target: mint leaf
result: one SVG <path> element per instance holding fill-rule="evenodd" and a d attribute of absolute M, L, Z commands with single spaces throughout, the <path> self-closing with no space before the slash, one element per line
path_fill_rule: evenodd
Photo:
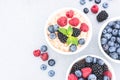
<path fill-rule="evenodd" d="M 65 35 L 67 36 L 67 30 L 64 28 L 59 28 L 58 31 L 59 31 Z"/>
<path fill-rule="evenodd" d="M 73 33 L 73 30 L 70 25 L 67 30 L 67 33 L 70 37 Z"/>
<path fill-rule="evenodd" d="M 71 44 L 75 44 L 77 47 L 78 43 L 78 38 L 74 37 L 70 36 L 72 37 L 70 37 L 67 39 L 67 43 L 68 45 Z"/>
<path fill-rule="evenodd" d="M 72 42 L 72 38 L 70 36 L 67 40 L 67 45 L 71 44 Z"/>

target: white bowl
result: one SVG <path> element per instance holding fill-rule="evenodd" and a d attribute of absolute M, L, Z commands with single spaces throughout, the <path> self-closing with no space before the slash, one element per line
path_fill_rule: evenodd
<path fill-rule="evenodd" d="M 64 9 L 60 9 L 52 14 L 48 19 L 46 23 L 44 31 L 45 37 L 46 40 L 48 44 L 52 49 L 58 53 L 66 55 L 70 55 L 75 54 L 81 51 L 87 46 L 91 39 L 92 33 L 92 25 L 88 18 L 84 13 L 77 9 L 73 8 L 62 8 Z M 48 21 L 52 19 L 52 18 L 55 14 L 60 12 L 64 10 L 66 10 L 66 9 L 70 10 L 74 10 L 78 12 L 82 15 L 83 15 L 83 16 L 88 23 L 87 25 L 89 26 L 89 37 L 88 37 L 86 42 L 80 49 L 75 51 L 76 52 L 64 52 L 58 49 L 57 49 L 49 42 L 48 37 L 46 33 L 48 25 L 47 27 L 47 25 Z"/>
<path fill-rule="evenodd" d="M 88 56 L 95 57 L 100 59 L 103 60 L 108 67 L 110 71 L 112 74 L 112 80 L 116 80 L 115 74 L 113 69 L 109 63 L 104 59 L 98 56 L 92 55 L 85 55 L 81 57 L 72 62 L 72 63 L 68 69 L 66 75 L 66 79 L 64 80 L 68 80 L 68 76 L 70 73 L 72 66 L 77 62 L 87 57 Z"/>
<path fill-rule="evenodd" d="M 119 63 L 120 63 L 120 60 L 116 60 L 111 58 L 103 49 L 101 43 L 101 36 L 102 32 L 108 23 L 112 21 L 120 20 L 120 17 L 117 17 L 113 18 L 109 20 L 105 23 L 103 25 L 100 30 L 98 38 L 98 44 L 101 51 L 107 58 L 114 62 Z"/>

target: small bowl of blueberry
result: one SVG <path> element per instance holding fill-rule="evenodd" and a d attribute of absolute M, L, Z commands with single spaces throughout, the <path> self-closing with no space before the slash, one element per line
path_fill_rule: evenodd
<path fill-rule="evenodd" d="M 45 34 L 46 40 L 52 49 L 59 53 L 67 55 L 74 54 L 83 50 L 88 44 L 91 38 L 92 33 L 91 24 L 89 20 L 86 15 L 79 10 L 74 8 L 64 8 L 62 9 L 61 9 L 57 11 L 52 15 L 49 17 L 45 26 Z"/>
<path fill-rule="evenodd" d="M 106 22 L 102 27 L 99 34 L 99 38 L 98 42 L 100 49 L 105 56 L 112 61 L 118 63 L 120 63 L 120 17 L 116 17 L 118 18 L 113 18 Z"/>
<path fill-rule="evenodd" d="M 116 80 L 115 77 L 113 70 L 110 64 L 107 64 L 109 63 L 105 60 L 97 56 L 91 55 L 90 56 L 86 55 L 87 56 L 84 56 L 80 58 L 79 58 L 73 62 L 69 68 L 66 76 L 66 80 Z"/>

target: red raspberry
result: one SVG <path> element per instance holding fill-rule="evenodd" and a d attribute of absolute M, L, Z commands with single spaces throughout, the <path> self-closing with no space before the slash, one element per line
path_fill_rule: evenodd
<path fill-rule="evenodd" d="M 75 17 L 73 18 L 70 20 L 69 19 L 69 24 L 73 26 L 78 26 L 80 22 L 78 18 Z"/>
<path fill-rule="evenodd" d="M 87 32 L 89 29 L 88 25 L 86 23 L 82 23 L 80 27 L 80 30 L 84 32 Z"/>
<path fill-rule="evenodd" d="M 39 50 L 35 50 L 34 49 L 33 54 L 35 57 L 39 57 L 41 55 L 41 51 L 38 49 Z"/>
<path fill-rule="evenodd" d="M 110 77 L 108 78 L 112 78 L 112 73 L 110 71 L 106 71 L 105 70 L 104 75 Z"/>
<path fill-rule="evenodd" d="M 98 12 L 99 8 L 97 5 L 93 5 L 91 8 L 91 11 L 96 14 Z"/>
<path fill-rule="evenodd" d="M 66 12 L 66 16 L 69 18 L 72 18 L 74 14 L 74 11 L 72 10 L 70 10 Z"/>
<path fill-rule="evenodd" d="M 83 77 L 84 78 L 86 78 L 91 74 L 92 70 L 90 67 L 86 67 L 82 69 L 81 69 Z"/>
<path fill-rule="evenodd" d="M 46 53 L 42 53 L 41 55 L 41 59 L 44 61 L 48 60 L 49 57 L 47 51 Z"/>
<path fill-rule="evenodd" d="M 78 80 L 77 76 L 73 75 L 75 74 L 71 74 L 68 76 L 68 80 Z"/>
<path fill-rule="evenodd" d="M 62 27 L 66 26 L 67 24 L 67 18 L 64 16 L 60 17 L 57 21 L 57 24 L 61 26 Z"/>

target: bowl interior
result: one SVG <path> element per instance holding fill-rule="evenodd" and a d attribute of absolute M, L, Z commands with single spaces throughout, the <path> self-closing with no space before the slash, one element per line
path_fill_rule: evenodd
<path fill-rule="evenodd" d="M 92 33 L 92 25 L 90 21 L 86 15 L 84 13 L 77 9 L 73 8 L 65 8 L 61 9 L 53 13 L 48 19 L 46 23 L 44 31 L 45 37 L 46 40 L 49 46 L 55 51 L 61 54 L 68 55 L 76 54 L 77 53 L 81 51 L 87 46 L 91 39 Z M 73 10 L 79 12 L 85 19 L 88 23 L 89 29 L 89 37 L 88 37 L 86 42 L 80 49 L 75 51 L 76 52 L 65 52 L 55 48 L 50 42 L 49 43 L 48 37 L 46 33 L 47 29 L 47 23 L 50 22 L 48 21 L 52 19 L 55 14 L 60 12 L 64 10 L 67 10 L 65 9 L 69 10 Z"/>

